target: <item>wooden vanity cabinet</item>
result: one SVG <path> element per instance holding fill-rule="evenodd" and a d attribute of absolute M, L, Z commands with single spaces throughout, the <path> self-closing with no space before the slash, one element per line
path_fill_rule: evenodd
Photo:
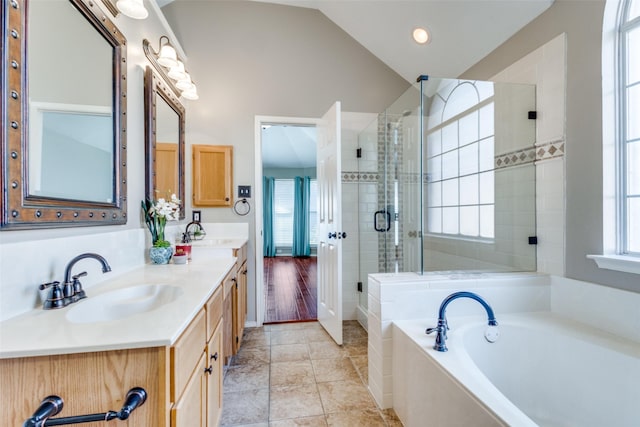
<path fill-rule="evenodd" d="M 211 145 L 192 145 L 193 163 L 193 206 L 228 207 L 233 206 L 233 146 Z"/>
<path fill-rule="evenodd" d="M 222 362 L 221 358 L 222 316 L 222 287 L 218 287 L 204 307 L 196 316 L 171 349 L 171 370 L 172 374 L 171 389 L 171 396 L 174 403 L 171 412 L 171 427 L 214 427 L 219 425 L 222 406 Z"/>
<path fill-rule="evenodd" d="M 222 411 L 223 363 L 224 362 L 222 345 L 223 339 L 223 298 L 224 288 L 220 286 L 205 307 L 207 318 L 207 355 L 209 367 L 207 379 L 207 427 L 217 427 L 220 423 Z"/>
<path fill-rule="evenodd" d="M 46 396 L 57 395 L 64 400 L 63 410 L 55 418 L 107 412 L 109 410 L 119 411 L 123 405 L 127 391 L 134 387 L 143 387 L 147 392 L 147 401 L 133 412 L 128 420 L 117 422 L 119 427 L 168 427 L 170 406 L 168 393 L 170 378 L 168 346 L 147 348 L 13 358 L 0 360 L 0 426 L 22 426 L 32 415 Z M 103 427 L 104 422 L 82 424 L 88 427 Z"/>
<path fill-rule="evenodd" d="M 241 345 L 246 320 L 247 306 L 247 245 L 245 244 L 240 248 L 234 250 L 234 255 L 237 259 L 236 266 L 225 279 L 224 284 L 224 317 L 225 321 L 224 330 L 224 341 L 223 345 L 225 360 L 225 364 L 229 364 L 229 359 L 237 353 Z"/>
<path fill-rule="evenodd" d="M 227 365 L 231 357 L 235 354 L 233 341 L 235 336 L 234 331 L 234 297 L 236 280 L 236 268 L 234 267 L 226 276 L 223 282 L 224 301 L 223 304 L 223 345 L 224 364 Z"/>
<path fill-rule="evenodd" d="M 234 255 L 237 259 L 236 289 L 234 295 L 234 317 L 233 321 L 234 325 L 234 354 L 236 354 L 241 346 L 244 329 L 246 321 L 247 305 L 247 245 L 245 244 L 240 248 L 235 250 L 235 254 Z"/>

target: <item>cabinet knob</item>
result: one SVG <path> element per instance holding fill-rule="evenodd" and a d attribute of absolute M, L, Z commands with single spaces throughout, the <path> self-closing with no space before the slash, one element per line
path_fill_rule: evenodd
<path fill-rule="evenodd" d="M 210 376 L 213 372 L 213 368 L 211 364 L 209 367 L 204 369 L 205 373 L 208 373 Z"/>
<path fill-rule="evenodd" d="M 214 360 L 215 361 L 219 360 L 218 359 L 218 352 L 215 352 L 217 353 L 211 355 L 210 359 Z"/>

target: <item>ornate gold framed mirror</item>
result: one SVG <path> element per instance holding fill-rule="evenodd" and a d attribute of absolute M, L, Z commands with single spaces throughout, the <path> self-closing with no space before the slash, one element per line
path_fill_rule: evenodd
<path fill-rule="evenodd" d="M 2 196 L 0 229 L 42 228 L 126 224 L 126 38 L 93 0 L 3 0 L 5 20 L 1 22 L 7 39 L 2 59 L 2 116 L 4 125 L 2 133 Z"/>
<path fill-rule="evenodd" d="M 175 93 L 167 84 L 165 80 L 156 74 L 148 65 L 145 72 L 145 144 L 146 160 L 145 181 L 146 197 L 151 200 L 162 198 L 168 199 L 172 194 L 176 194 L 181 201 L 180 219 L 184 219 L 185 191 L 185 110 Z"/>

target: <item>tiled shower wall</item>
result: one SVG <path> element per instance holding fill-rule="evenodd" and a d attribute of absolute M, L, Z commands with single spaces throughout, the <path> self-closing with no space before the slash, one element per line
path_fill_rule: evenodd
<path fill-rule="evenodd" d="M 538 240 L 536 251 L 537 266 L 530 265 L 529 247 L 525 245 L 510 246 L 505 239 L 502 250 L 491 258 L 482 258 L 480 247 L 451 248 L 452 242 L 434 242 L 433 246 L 448 246 L 447 250 L 434 251 L 427 259 L 432 259 L 438 270 L 456 269 L 460 266 L 446 252 L 454 252 L 460 258 L 477 260 L 472 268 L 498 269 L 499 264 L 513 265 L 524 270 L 534 270 L 560 276 L 564 276 L 564 179 L 565 117 L 565 35 L 563 34 L 523 58 L 492 78 L 493 81 L 536 84 L 536 147 L 505 151 L 496 146 L 496 181 L 502 185 L 495 190 L 502 198 L 515 200 L 526 187 L 526 200 L 535 201 L 536 222 L 535 229 Z M 379 133 L 384 132 L 382 125 L 375 124 L 364 132 L 359 143 L 358 134 L 377 117 L 373 114 L 344 113 L 348 117 L 354 116 L 358 125 L 342 130 L 342 157 L 343 227 L 353 238 L 345 240 L 343 247 L 343 315 L 345 319 L 358 319 L 366 328 L 366 314 L 358 310 L 358 299 L 366 298 L 367 274 L 380 271 L 379 233 L 373 230 L 373 213 L 380 208 L 379 198 L 383 191 L 378 184 L 380 178 Z M 530 229 L 516 227 L 515 231 L 522 234 L 518 240 L 522 242 Z M 535 207 L 527 202 L 517 208 L 529 211 Z M 363 283 L 363 295 L 355 291 L 358 280 Z M 496 233 L 499 234 L 500 212 L 496 211 Z M 362 148 L 362 158 L 356 159 L 357 147 Z M 532 162 L 536 171 L 529 166 Z M 366 307 L 364 299 L 361 306 Z M 535 191 L 535 197 L 530 192 Z"/>

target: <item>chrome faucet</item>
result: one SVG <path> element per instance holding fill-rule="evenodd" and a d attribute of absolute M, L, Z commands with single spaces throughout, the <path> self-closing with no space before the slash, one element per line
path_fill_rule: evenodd
<path fill-rule="evenodd" d="M 488 318 L 488 325 L 489 327 L 485 333 L 485 337 L 488 341 L 493 343 L 498 339 L 499 333 L 496 328 L 490 328 L 493 327 L 497 327 L 498 323 L 495 318 L 493 310 L 483 298 L 473 292 L 461 291 L 452 294 L 445 298 L 440 305 L 438 316 L 438 323 L 436 327 L 427 329 L 425 334 L 437 333 L 435 343 L 433 348 L 438 351 L 445 352 L 448 350 L 446 344 L 448 325 L 446 317 L 446 308 L 449 303 L 458 298 L 469 298 L 477 301 L 485 308 Z"/>
<path fill-rule="evenodd" d="M 74 265 L 79 261 L 86 258 L 93 258 L 101 263 L 103 273 L 111 272 L 111 268 L 105 258 L 98 254 L 92 253 L 83 253 L 73 258 L 67 265 L 65 269 L 65 279 L 62 285 L 57 281 L 43 284 L 38 287 L 42 290 L 51 287 L 50 293 L 43 305 L 44 310 L 61 308 L 86 297 L 86 294 L 79 279 L 87 275 L 86 271 L 80 273 L 72 276 L 71 271 Z"/>
<path fill-rule="evenodd" d="M 63 290 L 64 296 L 71 303 L 75 302 L 86 297 L 86 293 L 82 288 L 79 278 L 87 275 L 86 271 L 73 276 L 71 274 L 72 267 L 79 261 L 86 258 L 93 258 L 101 263 L 103 273 L 111 272 L 111 268 L 105 258 L 98 254 L 92 253 L 84 253 L 73 258 L 67 265 L 65 271 L 65 278 Z"/>

